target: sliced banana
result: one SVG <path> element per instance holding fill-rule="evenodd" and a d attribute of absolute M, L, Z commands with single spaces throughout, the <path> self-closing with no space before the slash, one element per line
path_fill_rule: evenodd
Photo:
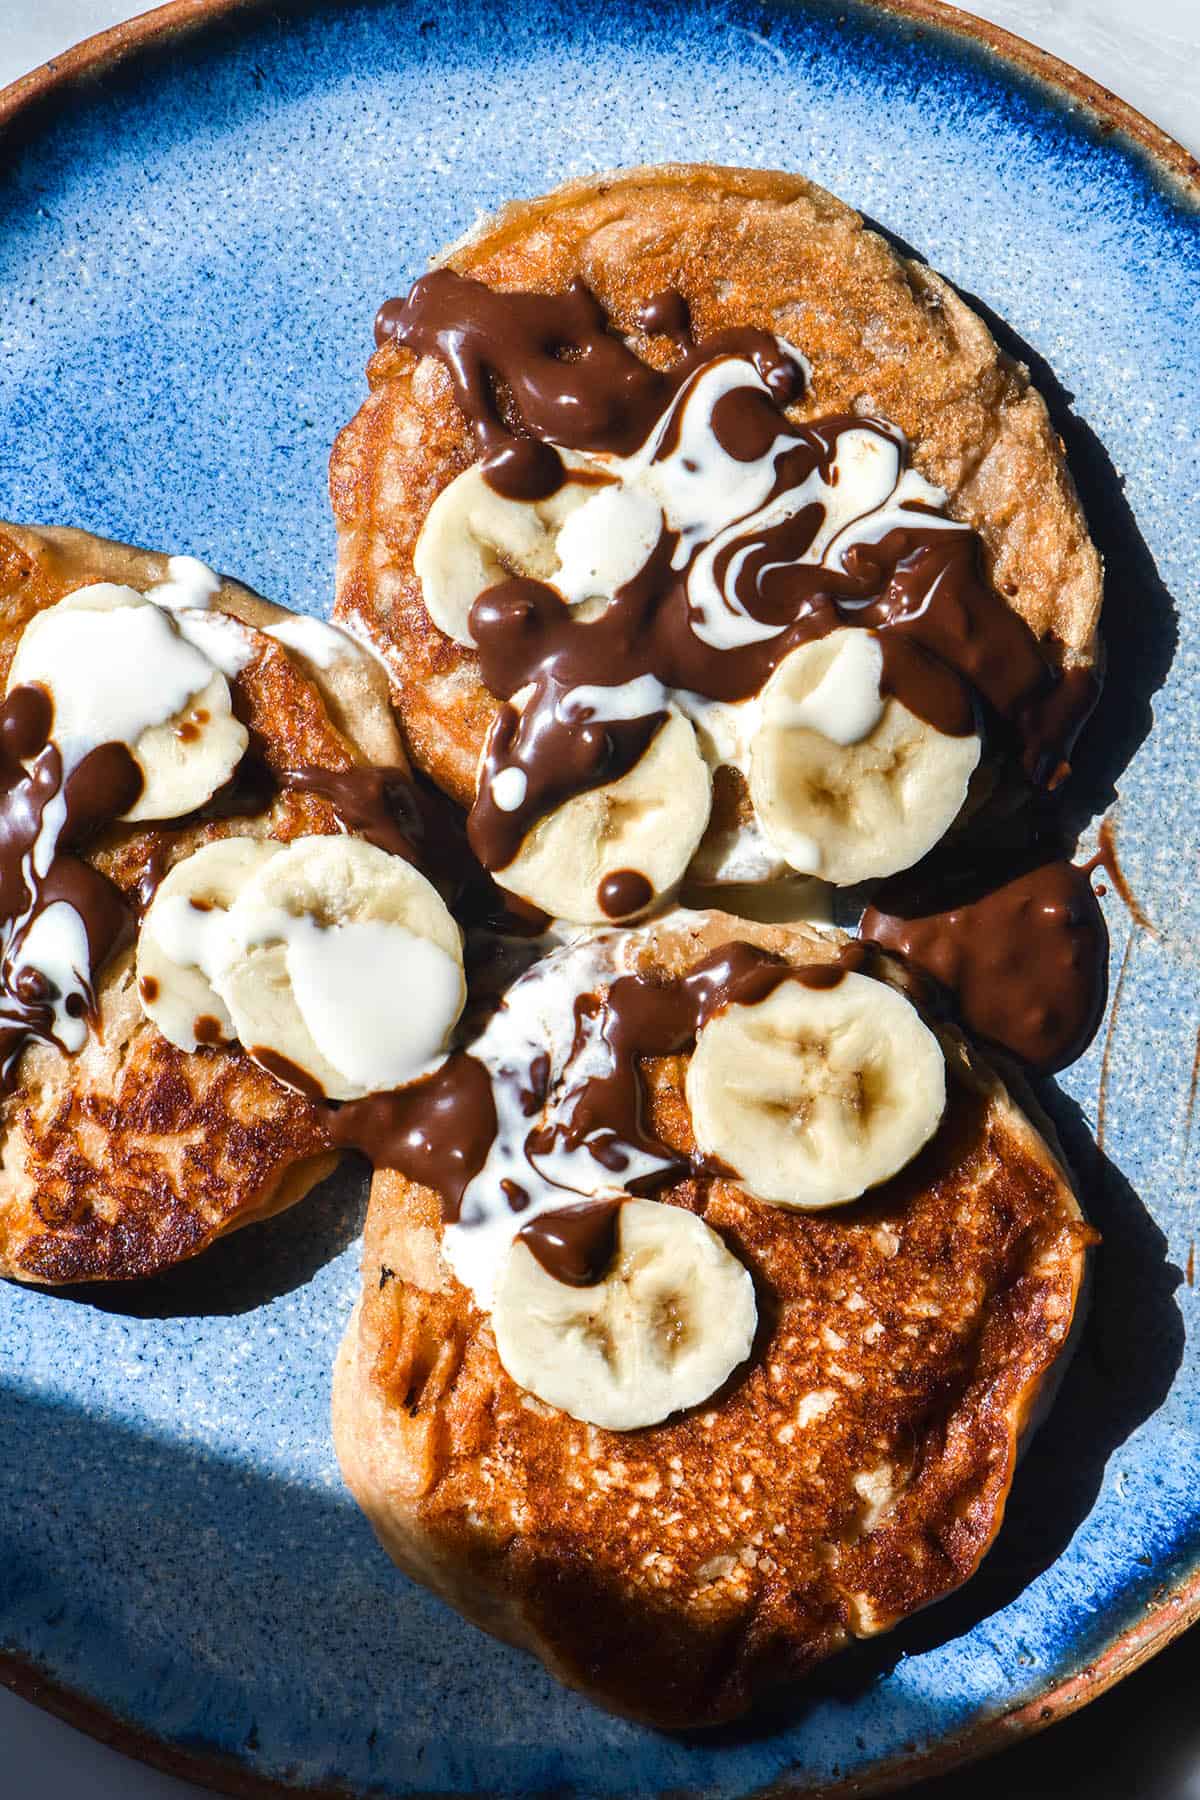
<path fill-rule="evenodd" d="M 763 690 L 761 724 L 750 745 L 749 785 L 752 802 L 762 828 L 793 869 L 843 886 L 910 868 L 939 841 L 960 812 L 982 749 L 978 735 L 953 737 L 940 733 L 893 698 L 881 697 L 882 651 L 875 634 L 849 627 L 794 650 L 780 663 Z"/>
<path fill-rule="evenodd" d="M 514 1243 L 498 1278 L 492 1320 L 500 1360 L 513 1380 L 547 1403 L 583 1421 L 614 1431 L 648 1426 L 708 1398 L 749 1354 L 757 1323 L 754 1289 L 749 1273 L 705 1222 L 677 1206 L 628 1198 L 620 1208 L 617 1253 L 606 1279 L 591 1287 L 568 1286 L 547 1273 L 519 1237 Z"/>
<path fill-rule="evenodd" d="M 850 1202 L 901 1170 L 936 1133 L 946 1102 L 945 1062 L 938 1040 L 901 992 L 857 973 L 846 973 L 832 986 L 809 986 L 799 979 L 784 980 L 766 999 L 752 1006 L 730 1005 L 701 1030 L 688 1070 L 685 1088 L 697 1145 L 733 1170 L 742 1186 L 758 1200 L 803 1210 Z"/>
<path fill-rule="evenodd" d="M 52 732 L 68 770 L 101 743 L 126 743 L 143 773 L 143 790 L 125 818 L 134 822 L 176 818 L 195 810 L 229 779 L 248 746 L 248 733 L 233 716 L 228 681 L 204 652 L 185 638 L 173 616 L 131 589 L 106 582 L 81 589 L 36 615 L 25 628 L 10 671 L 8 688 L 35 683 L 50 692 L 54 708 Z"/>
<path fill-rule="evenodd" d="M 628 920 L 649 909 L 678 886 L 707 826 L 711 802 L 711 774 L 699 751 L 692 725 L 674 709 L 636 765 L 617 781 L 572 797 L 532 828 L 511 864 L 492 872 L 497 883 L 554 917 L 580 923 L 611 923 L 614 914 L 602 905 L 600 895 L 604 882 L 626 872 L 643 877 L 648 897 L 619 915 Z"/>
<path fill-rule="evenodd" d="M 205 845 L 175 865 L 159 886 L 142 923 L 137 946 L 136 975 L 142 1009 L 166 1038 L 183 1050 L 233 1041 L 237 1035 L 230 1015 L 214 984 L 229 961 L 228 912 L 249 877 L 282 848 L 277 842 L 233 836 Z"/>
<path fill-rule="evenodd" d="M 251 875 L 229 913 L 231 955 L 216 983 L 242 1045 L 276 1075 L 305 1090 L 315 1082 L 330 1099 L 349 1099 L 411 1083 L 440 1059 L 465 1000 L 461 933 L 434 887 L 410 863 L 349 836 L 298 838 Z"/>
<path fill-rule="evenodd" d="M 590 480 L 568 480 L 551 497 L 531 502 L 507 499 L 489 486 L 479 465 L 472 465 L 449 484 L 431 505 L 412 555 L 427 612 L 442 631 L 462 645 L 474 645 L 468 617 L 475 600 L 488 588 L 516 574 L 548 582 L 572 605 L 609 597 L 640 570 L 657 543 L 663 521 L 658 501 L 642 490 L 611 479 L 602 462 L 560 448 L 559 453 L 569 473 L 586 474 Z"/>
<path fill-rule="evenodd" d="M 469 624 L 470 609 L 482 591 L 516 574 L 542 579 L 552 575 L 558 566 L 555 544 L 558 532 L 572 511 L 583 505 L 594 491 L 592 487 L 568 481 L 549 498 L 532 502 L 513 501 L 496 492 L 487 482 L 479 465 L 474 464 L 461 473 L 441 492 L 429 510 L 414 548 L 413 561 L 427 611 L 437 626 L 459 644 L 474 645 Z M 567 470 L 588 466 L 584 458 L 562 450 Z"/>

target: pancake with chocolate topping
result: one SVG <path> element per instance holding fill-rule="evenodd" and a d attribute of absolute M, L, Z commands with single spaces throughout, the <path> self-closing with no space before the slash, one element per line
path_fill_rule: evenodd
<path fill-rule="evenodd" d="M 902 1171 L 850 1204 L 799 1212 L 764 1203 L 698 1150 L 688 1033 L 740 1003 L 752 1019 L 792 980 L 820 999 L 865 952 L 806 927 L 758 925 L 717 913 L 676 913 L 603 944 L 574 944 L 576 1045 L 593 1077 L 575 1097 L 576 1139 L 655 1200 L 636 1202 L 640 1231 L 681 1208 L 713 1258 L 751 1271 L 758 1327 L 731 1351 L 731 1374 L 704 1400 L 640 1429 L 604 1429 L 527 1390 L 557 1380 L 557 1364 L 594 1351 L 579 1324 L 517 1382 L 506 1368 L 513 1322 L 475 1302 L 480 1262 L 467 1247 L 471 1186 L 498 1118 L 531 1120 L 552 1076 L 554 1031 L 529 1030 L 530 1066 L 486 1121 L 486 1099 L 450 1079 L 423 1124 L 426 1158 L 375 1176 L 366 1230 L 362 1293 L 337 1358 L 333 1405 L 335 1440 L 345 1478 L 392 1559 L 483 1628 L 538 1655 L 558 1678 L 609 1708 L 666 1729 L 726 1721 L 855 1638 L 883 1632 L 971 1576 L 999 1529 L 1020 1446 L 1068 1339 L 1091 1236 L 1060 1160 L 990 1067 L 953 1032 L 938 1030 L 946 1062 L 946 1110 L 934 1135 Z M 542 1216 L 521 1234 L 554 1282 L 527 1265 L 541 1297 L 564 1318 L 613 1254 L 612 1207 L 630 1200 Z M 592 1022 L 607 1013 L 606 1042 L 684 1046 L 599 1077 Z M 516 1159 L 504 1188 L 515 1211 L 511 1232 L 534 1209 L 540 1174 Z M 670 1338 L 688 1335 L 687 1300 L 661 1295 L 654 1326 Z M 650 1189 L 630 1156 L 657 1144 L 663 1155 Z M 619 1371 L 624 1353 L 617 1324 L 602 1355 Z M 481 1037 L 465 1064 L 480 1073 Z M 746 1302 L 734 1283 L 728 1311 Z"/>
<path fill-rule="evenodd" d="M 227 788 L 191 818 L 159 824 L 109 824 L 76 846 L 70 862 L 95 872 L 87 879 L 116 916 L 112 950 L 94 971 L 95 1008 L 82 1050 L 72 1056 L 33 1034 L 18 1043 L 0 1099 L 0 1274 L 52 1284 L 149 1276 L 201 1250 L 223 1233 L 270 1216 L 296 1202 L 336 1164 L 325 1120 L 314 1105 L 275 1080 L 236 1046 L 184 1052 L 166 1040 L 144 1014 L 136 992 L 132 935 L 158 882 L 180 861 L 201 846 L 235 835 L 281 841 L 344 830 L 336 805 L 321 792 L 370 763 L 406 768 L 381 671 L 355 644 L 292 616 L 233 581 L 222 581 L 210 607 L 245 625 L 245 666 L 230 680 L 235 711 L 249 732 L 250 748 Z M 93 582 L 117 582 L 141 591 L 171 579 L 167 558 L 71 530 L 0 526 L 0 674 L 7 679 L 18 637 L 33 616 Z M 267 634 L 282 625 L 288 644 Z"/>
<path fill-rule="evenodd" d="M 506 877 L 523 831 L 531 842 L 568 795 L 646 767 L 674 709 L 692 718 L 714 777 L 710 801 L 686 797 L 687 768 L 676 759 L 659 778 L 682 812 L 712 810 L 690 870 L 702 879 L 776 879 L 787 859 L 804 873 L 802 828 L 761 850 L 773 778 L 721 741 L 721 719 L 693 702 L 754 700 L 786 653 L 842 626 L 868 625 L 884 651 L 881 687 L 947 740 L 982 730 L 984 761 L 962 758 L 922 844 L 899 847 L 893 868 L 847 866 L 828 878 L 849 881 L 910 866 L 965 807 L 980 805 L 1007 760 L 1043 786 L 1063 779 L 1075 735 L 1097 694 L 1101 567 L 1042 397 L 951 287 L 925 265 L 903 258 L 842 203 L 797 176 L 679 165 L 582 179 L 540 200 L 513 203 L 451 248 L 407 299 L 381 309 L 368 399 L 334 445 L 330 487 L 340 535 L 337 617 L 369 635 L 385 657 L 415 762 L 469 806 L 476 848 L 504 884 L 544 905 L 545 874 Z M 545 505 L 630 463 L 667 418 L 665 449 L 704 370 L 740 357 L 744 388 L 717 401 L 710 418 L 727 469 L 777 457 L 773 495 L 821 480 L 827 518 L 836 507 L 839 443 L 871 433 L 908 480 L 840 535 L 836 564 L 818 556 L 820 507 L 796 511 L 730 543 L 712 569 L 730 618 L 702 619 L 694 544 L 668 531 L 636 580 L 597 522 L 592 550 L 609 568 L 587 592 L 618 593 L 608 617 L 569 620 L 546 586 L 545 550 L 513 525 L 512 502 Z M 431 508 L 478 459 L 489 491 L 511 508 L 488 523 L 488 594 L 454 626 L 440 595 L 431 618 Z M 562 700 L 599 683 L 631 684 L 626 710 L 571 717 Z M 628 916 L 651 871 L 638 887 L 603 867 L 599 910 L 567 917 Z M 637 513 L 613 514 L 612 539 L 635 544 Z M 792 432 L 786 456 L 767 449 L 781 423 Z M 545 843 L 546 859 L 569 862 L 565 839 Z"/>

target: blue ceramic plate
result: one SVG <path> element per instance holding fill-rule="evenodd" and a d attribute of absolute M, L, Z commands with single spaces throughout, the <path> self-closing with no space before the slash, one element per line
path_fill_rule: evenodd
<path fill-rule="evenodd" d="M 348 1169 L 283 1220 L 241 1234 L 174 1276 L 138 1290 L 64 1294 L 0 1289 L 0 1637 L 13 1679 L 152 1754 L 246 1792 L 275 1783 L 367 1792 L 732 1796 L 877 1784 L 974 1750 L 1099 1688 L 1200 1605 L 1200 1428 L 1191 1279 L 1200 1152 L 1196 1098 L 1200 981 L 1197 826 L 1200 485 L 1200 224 L 1180 155 L 1058 77 L 1048 85 L 961 32 L 877 8 L 768 0 L 477 0 L 307 4 L 279 13 L 185 0 L 155 26 L 31 83 L 0 161 L 0 512 L 200 554 L 294 607 L 321 614 L 330 601 L 334 546 L 324 481 L 331 438 L 360 402 L 373 311 L 482 209 L 607 165 L 685 158 L 799 169 L 884 223 L 979 301 L 1032 366 L 1057 418 L 1108 567 L 1110 682 L 1073 786 L 1081 820 L 1115 811 L 1122 863 L 1154 932 L 1109 895 L 1115 994 L 1105 1033 L 1048 1098 L 1103 1234 L 1089 1325 L 1054 1413 L 1019 1474 L 1004 1532 L 982 1574 L 963 1593 L 820 1678 L 786 1716 L 710 1741 L 669 1739 L 603 1715 L 393 1572 L 340 1484 L 327 1426 L 331 1360 L 355 1293 L 364 1175 Z"/>

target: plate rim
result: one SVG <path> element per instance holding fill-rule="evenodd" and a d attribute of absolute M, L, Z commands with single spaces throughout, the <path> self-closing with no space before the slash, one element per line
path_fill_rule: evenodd
<path fill-rule="evenodd" d="M 1046 1691 L 921 1750 L 889 1759 L 868 1772 L 816 1788 L 800 1787 L 786 1777 L 748 1796 L 746 1800 L 868 1800 L 965 1766 L 1035 1734 L 1083 1707 L 1149 1661 L 1200 1617 L 1200 1565 L 1152 1600 L 1145 1616 L 1116 1636 L 1099 1654 Z M 858 7 L 979 48 L 1075 111 L 1085 110 L 1106 134 L 1120 135 L 1152 168 L 1177 201 L 1200 209 L 1200 158 L 1129 103 L 1068 62 L 992 22 L 967 13 L 945 0 L 854 0 Z M 48 1673 L 35 1659 L 0 1648 L 0 1685 L 112 1749 L 170 1775 L 201 1784 L 238 1800 L 360 1800 L 353 1790 L 339 1784 L 316 1787 L 258 1774 L 219 1748 L 190 1749 L 133 1723 Z M 159 6 L 83 39 L 0 90 L 0 138 L 45 102 L 106 73 L 140 52 L 199 30 L 233 14 L 265 9 L 269 0 L 168 0 Z"/>

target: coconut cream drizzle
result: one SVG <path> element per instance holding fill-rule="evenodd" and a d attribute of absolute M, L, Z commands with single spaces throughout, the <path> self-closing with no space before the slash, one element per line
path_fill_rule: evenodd
<path fill-rule="evenodd" d="M 886 420 L 840 415 L 797 426 L 784 409 L 801 395 L 810 373 L 800 351 L 765 332 L 735 330 L 695 344 L 680 296 L 658 295 L 636 322 L 675 341 L 680 359 L 664 373 L 641 360 L 579 281 L 561 295 L 499 293 L 442 268 L 381 310 L 376 336 L 443 359 L 481 448 L 485 478 L 507 497 L 532 501 L 586 475 L 596 491 L 570 513 L 558 537 L 559 569 L 549 583 L 511 578 L 478 598 L 469 621 L 485 683 L 505 704 L 484 754 L 469 834 L 484 866 L 504 869 L 533 825 L 572 794 L 617 780 L 638 760 L 673 709 L 693 719 L 705 752 L 744 770 L 761 688 L 789 650 L 839 627 L 857 626 L 877 638 L 878 675 L 873 694 L 863 694 L 866 659 L 840 659 L 820 706 L 836 742 L 851 743 L 890 693 L 939 730 L 958 736 L 978 729 L 978 703 L 1013 738 L 1034 779 L 1061 780 L 1071 742 L 1095 697 L 1091 684 L 1061 682 L 1025 623 L 985 582 L 976 533 L 946 513 L 946 495 L 910 466 L 904 433 Z M 617 544 L 644 557 L 636 575 L 616 582 Z M 514 808 L 515 780 L 495 781 L 509 769 L 525 775 L 523 798 Z M 512 410 L 500 414 L 495 378 L 499 378 Z"/>
<path fill-rule="evenodd" d="M 135 751 L 146 733 L 167 725 L 221 677 L 217 663 L 186 635 L 183 619 L 128 589 L 100 583 L 35 616 L 22 636 L 11 670 L 9 694 L 0 708 L 0 1073 L 6 1082 L 28 1037 L 42 1038 L 71 1053 L 82 1049 L 95 1008 L 94 971 L 132 932 L 132 924 L 117 888 L 75 853 L 92 834 L 134 809 L 142 799 L 146 780 Z M 171 559 L 176 599 L 194 600 L 210 573 L 188 559 Z M 214 623 L 200 612 L 201 634 Z"/>

